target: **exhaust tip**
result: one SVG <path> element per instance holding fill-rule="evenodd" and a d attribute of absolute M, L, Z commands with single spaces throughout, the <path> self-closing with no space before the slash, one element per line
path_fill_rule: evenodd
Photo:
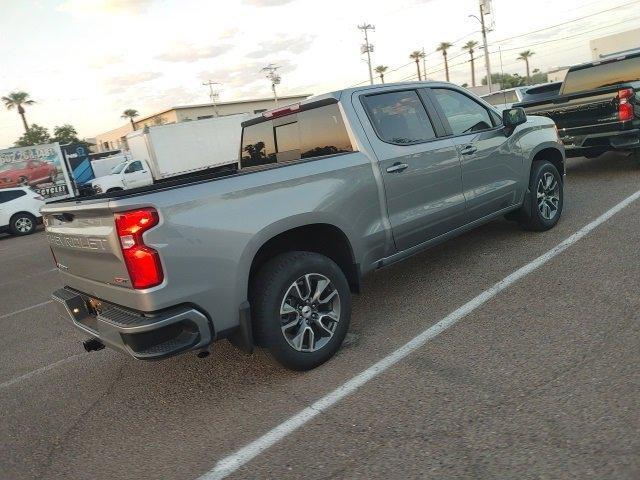
<path fill-rule="evenodd" d="M 96 351 L 100 350 L 105 348 L 105 345 L 97 339 L 95 338 L 91 338 L 82 342 L 83 347 L 87 352 Z"/>

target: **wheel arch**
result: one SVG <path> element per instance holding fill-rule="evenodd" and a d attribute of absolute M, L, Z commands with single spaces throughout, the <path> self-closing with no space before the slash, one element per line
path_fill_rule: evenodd
<path fill-rule="evenodd" d="M 310 251 L 324 255 L 333 260 L 343 271 L 352 291 L 356 294 L 360 289 L 360 268 L 356 260 L 356 254 L 347 234 L 344 229 L 332 223 L 322 222 L 315 222 L 290 227 L 264 237 L 264 239 L 251 256 L 251 261 L 244 284 L 248 295 L 251 280 L 257 271 L 268 261 L 279 254 L 291 251 Z"/>
<path fill-rule="evenodd" d="M 535 161 L 547 160 L 556 167 L 562 178 L 563 178 L 566 172 L 565 165 L 565 156 L 563 151 L 557 143 L 551 142 L 546 142 L 537 146 L 530 154 L 530 165 L 529 172 L 531 171 L 531 167 Z"/>

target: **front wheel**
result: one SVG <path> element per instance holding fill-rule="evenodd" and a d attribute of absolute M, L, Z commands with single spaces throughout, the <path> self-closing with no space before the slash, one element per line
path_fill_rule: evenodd
<path fill-rule="evenodd" d="M 259 344 L 267 348 L 271 355 L 286 368 L 303 371 L 317 367 L 331 358 L 341 346 L 349 326 L 351 311 L 351 294 L 345 275 L 337 264 L 327 257 L 313 252 L 291 252 L 276 256 L 262 267 L 252 282 L 251 301 L 254 335 Z"/>
<path fill-rule="evenodd" d="M 24 212 L 16 214 L 11 217 L 9 227 L 12 234 L 15 235 L 20 236 L 32 234 L 36 228 L 36 218 L 29 213 Z"/>
<path fill-rule="evenodd" d="M 523 206 L 518 212 L 518 222 L 523 229 L 534 231 L 545 231 L 554 227 L 558 222 L 562 213 L 564 187 L 562 178 L 557 169 L 551 162 L 542 160 L 533 163 L 530 176 L 529 193 L 525 199 L 528 204 Z"/>

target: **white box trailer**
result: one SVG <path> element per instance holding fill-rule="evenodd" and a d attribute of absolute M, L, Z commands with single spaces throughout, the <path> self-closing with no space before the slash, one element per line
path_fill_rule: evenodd
<path fill-rule="evenodd" d="M 166 125 L 149 127 L 127 134 L 127 141 L 130 155 L 133 160 L 143 160 L 149 165 L 154 181 L 198 171 L 238 163 L 241 135 L 241 123 L 252 116 L 248 114 L 238 114 Z"/>

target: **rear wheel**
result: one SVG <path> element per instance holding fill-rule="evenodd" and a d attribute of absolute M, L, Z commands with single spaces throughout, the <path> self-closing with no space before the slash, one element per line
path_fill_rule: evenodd
<path fill-rule="evenodd" d="M 535 231 L 545 231 L 554 227 L 560 219 L 563 207 L 563 181 L 557 169 L 550 161 L 535 161 L 531 169 L 528 198 L 524 199 L 530 203 L 522 207 L 516 214 L 518 222 L 523 229 Z"/>
<path fill-rule="evenodd" d="M 27 235 L 33 233 L 36 228 L 36 218 L 29 213 L 25 212 L 20 213 L 16 214 L 11 217 L 9 227 L 12 234 L 19 236 Z"/>
<path fill-rule="evenodd" d="M 262 267 L 252 282 L 251 301 L 254 334 L 258 344 L 267 348 L 271 355 L 282 365 L 293 370 L 308 370 L 323 364 L 336 353 L 343 341 L 349 326 L 351 310 L 351 295 L 345 275 L 335 262 L 320 254 L 309 252 L 291 252 L 276 256 Z"/>

